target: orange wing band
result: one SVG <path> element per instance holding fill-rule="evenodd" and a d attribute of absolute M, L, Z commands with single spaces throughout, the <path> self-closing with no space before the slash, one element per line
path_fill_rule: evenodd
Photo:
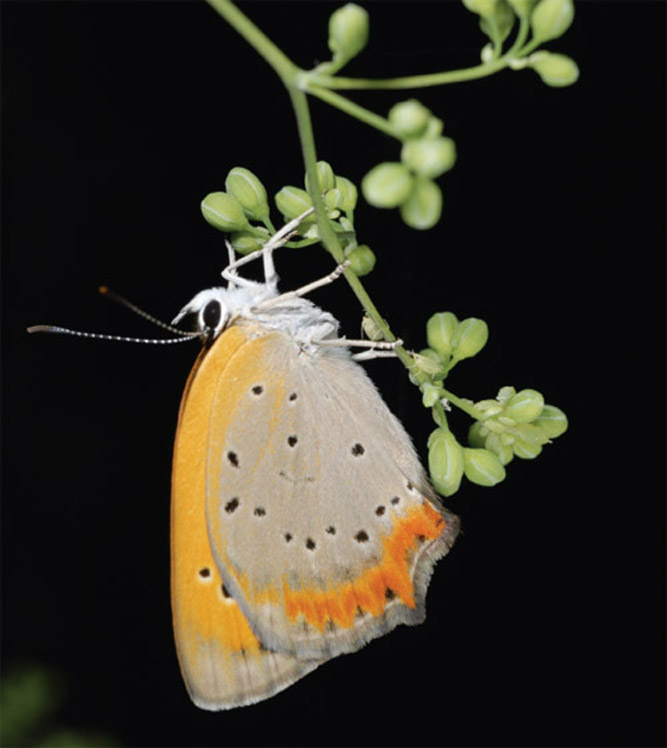
<path fill-rule="evenodd" d="M 323 631 L 329 620 L 343 628 L 351 628 L 359 611 L 376 616 L 382 615 L 389 601 L 397 597 L 408 607 L 415 609 L 414 589 L 410 571 L 410 554 L 422 540 L 433 540 L 440 536 L 446 525 L 445 519 L 429 503 L 425 502 L 398 521 L 395 530 L 384 539 L 381 564 L 366 571 L 353 581 L 333 587 L 326 591 L 308 588 L 293 589 L 285 582 L 283 586 L 287 618 L 292 621 L 301 616 L 314 627 Z"/>

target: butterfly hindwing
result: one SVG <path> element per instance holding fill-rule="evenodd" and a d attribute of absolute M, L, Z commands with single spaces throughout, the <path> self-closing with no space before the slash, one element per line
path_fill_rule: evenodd
<path fill-rule="evenodd" d="M 250 324 L 247 341 L 238 348 L 216 383 L 212 404 L 207 459 L 207 513 L 212 547 L 222 578 L 257 636 L 268 648 L 303 659 L 324 658 L 355 650 L 399 624 L 423 621 L 425 592 L 434 562 L 448 551 L 457 533 L 457 520 L 441 507 L 427 481 L 406 432 L 390 412 L 362 368 L 343 351 L 320 348 L 314 355 L 301 349 L 289 335 Z"/>

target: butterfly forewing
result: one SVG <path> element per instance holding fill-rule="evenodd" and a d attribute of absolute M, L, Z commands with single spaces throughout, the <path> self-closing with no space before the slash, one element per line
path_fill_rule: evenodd
<path fill-rule="evenodd" d="M 274 652 L 263 645 L 253 632 L 240 608 L 223 583 L 223 579 L 212 553 L 206 519 L 206 457 L 210 415 L 216 383 L 224 378 L 226 369 L 246 340 L 240 328 L 232 328 L 221 336 L 210 351 L 198 359 L 183 396 L 175 445 L 172 482 L 172 606 L 176 644 L 183 677 L 193 701 L 202 708 L 216 710 L 252 703 L 275 694 L 315 668 L 319 662 L 297 659 L 287 654 Z"/>

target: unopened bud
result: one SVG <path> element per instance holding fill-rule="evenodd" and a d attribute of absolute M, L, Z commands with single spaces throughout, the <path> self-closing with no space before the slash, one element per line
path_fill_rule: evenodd
<path fill-rule="evenodd" d="M 506 476 L 506 471 L 498 456 L 494 453 L 487 449 L 471 448 L 464 448 L 464 469 L 466 477 L 472 482 L 482 486 L 490 487 L 502 481 Z"/>
<path fill-rule="evenodd" d="M 266 190 L 260 180 L 249 170 L 243 167 L 234 167 L 228 174 L 225 184 L 227 192 L 237 199 L 242 206 L 247 216 L 254 220 L 262 221 L 269 216 L 269 208 Z"/>
<path fill-rule="evenodd" d="M 450 496 L 458 490 L 464 471 L 463 449 L 451 432 L 438 429 L 431 434 L 428 442 L 429 452 L 428 456 L 430 477 L 436 490 L 444 496 Z"/>
<path fill-rule="evenodd" d="M 208 194 L 201 202 L 201 210 L 204 217 L 208 223 L 217 229 L 222 231 L 229 232 L 241 230 L 249 226 L 248 220 L 241 204 L 236 198 L 222 191 Z"/>

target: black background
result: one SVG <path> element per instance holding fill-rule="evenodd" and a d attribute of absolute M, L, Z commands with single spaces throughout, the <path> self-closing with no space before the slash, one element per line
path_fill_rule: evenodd
<path fill-rule="evenodd" d="M 570 430 L 533 462 L 513 461 L 506 482 L 491 491 L 468 484 L 446 504 L 462 517 L 464 533 L 432 578 L 426 624 L 415 629 L 403 627 L 355 654 L 332 661 L 282 694 L 255 707 L 211 715 L 193 708 L 182 685 L 172 642 L 168 589 L 168 513 L 171 448 L 180 392 L 198 345 L 143 347 L 24 333 L 27 324 L 52 323 L 101 332 L 154 336 L 152 327 L 96 294 L 103 282 L 167 321 L 199 289 L 217 284 L 225 255 L 220 236 L 200 217 L 199 202 L 207 192 L 222 188 L 228 168 L 243 164 L 261 176 L 271 194 L 287 183 L 301 184 L 303 170 L 289 100 L 272 70 L 204 3 L 2 3 L 3 65 L 3 668 L 31 661 L 60 672 L 68 691 L 58 719 L 74 728 L 102 731 L 127 746 L 396 744 L 423 745 L 664 745 L 664 311 L 664 5 L 657 2 L 580 2 L 572 29 L 548 48 L 574 56 L 583 73 L 576 87 L 548 89 L 532 71 L 502 73 L 485 80 L 416 92 L 356 93 L 350 97 L 379 112 L 414 94 L 441 116 L 460 153 L 455 169 L 443 177 L 444 219 L 433 231 L 407 230 L 395 213 L 360 206 L 355 222 L 360 236 L 379 256 L 367 286 L 377 305 L 409 347 L 423 347 L 425 319 L 438 309 L 485 318 L 492 332 L 487 349 L 452 374 L 450 389 L 473 399 L 494 396 L 499 386 L 536 387 L 570 415 Z M 345 74 L 380 77 L 475 65 L 484 39 L 461 3 L 370 2 L 372 44 Z M 319 156 L 356 182 L 376 163 L 399 156 L 394 142 L 314 100 L 312 107 Z M 333 4 L 265 2 L 241 6 L 298 64 L 306 68 L 327 57 L 326 23 Z M 376 361 L 367 367 L 424 455 L 432 422 L 398 362 Z M 278 255 L 283 288 L 294 288 L 332 267 L 324 251 Z M 312 298 L 340 318 L 349 337 L 359 332 L 359 308 L 343 281 Z"/>

